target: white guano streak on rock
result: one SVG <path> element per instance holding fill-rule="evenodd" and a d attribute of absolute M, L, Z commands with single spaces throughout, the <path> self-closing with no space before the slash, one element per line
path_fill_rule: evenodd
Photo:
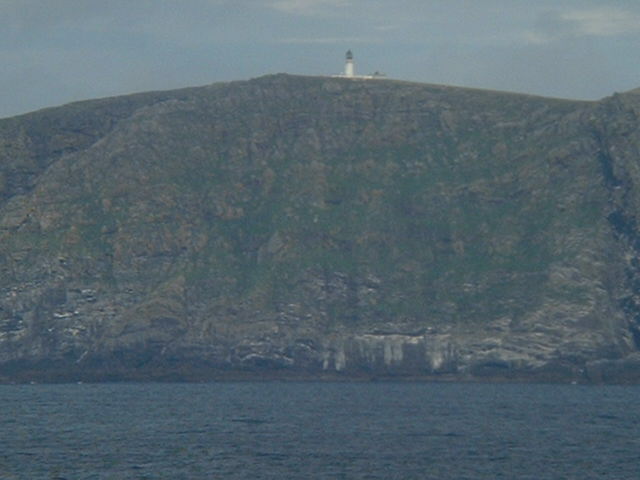
<path fill-rule="evenodd" d="M 366 352 L 366 355 L 370 363 L 375 363 L 376 353 L 382 346 L 383 356 L 383 361 L 386 366 L 401 364 L 404 359 L 404 353 L 403 349 L 405 344 L 409 344 L 418 345 L 423 339 L 422 337 L 410 336 L 397 334 L 381 335 L 366 334 L 355 338 L 359 345 L 362 352 Z"/>
<path fill-rule="evenodd" d="M 450 339 L 449 335 L 414 335 L 392 334 L 363 334 L 337 339 L 326 345 L 322 357 L 322 366 L 323 370 L 343 371 L 347 368 L 347 364 L 353 361 L 355 366 L 360 361 L 371 367 L 381 362 L 387 367 L 401 366 L 405 360 L 405 348 L 409 346 L 420 348 L 423 352 L 424 367 L 432 371 L 436 371 L 440 369 L 456 355 L 456 350 Z M 351 358 L 354 354 L 357 358 Z"/>
<path fill-rule="evenodd" d="M 346 357 L 343 344 L 337 350 L 335 354 L 334 360 L 334 364 L 336 371 L 343 371 L 346 366 Z"/>

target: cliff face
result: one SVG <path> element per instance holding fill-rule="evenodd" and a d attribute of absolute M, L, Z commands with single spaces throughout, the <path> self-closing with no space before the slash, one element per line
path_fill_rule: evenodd
<path fill-rule="evenodd" d="M 636 381 L 640 376 L 637 348 L 640 343 L 640 168 L 639 93 L 633 92 L 590 103 L 380 80 L 370 81 L 276 75 L 249 81 L 79 103 L 0 121 L 0 379 L 211 378 L 247 373 L 266 375 L 421 376 L 603 381 Z"/>

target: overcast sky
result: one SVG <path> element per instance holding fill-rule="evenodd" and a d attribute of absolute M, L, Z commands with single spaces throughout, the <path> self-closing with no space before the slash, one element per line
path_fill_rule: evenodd
<path fill-rule="evenodd" d="M 346 49 L 354 50 L 357 73 L 385 72 L 389 77 L 424 82 L 504 90 L 568 98 L 595 99 L 640 86 L 640 0 L 0 0 L 0 118 L 76 100 L 250 78 L 277 72 L 310 75 L 341 73 Z"/>

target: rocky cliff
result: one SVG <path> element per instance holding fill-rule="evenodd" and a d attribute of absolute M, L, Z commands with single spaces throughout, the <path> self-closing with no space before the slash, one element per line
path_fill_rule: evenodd
<path fill-rule="evenodd" d="M 637 381 L 640 377 L 640 92 L 620 93 L 599 102 L 582 102 L 383 80 L 363 80 L 275 75 L 256 80 L 82 102 L 0 121 L 0 380 L 203 379 L 249 376 L 370 378 L 375 377 L 584 381 Z"/>

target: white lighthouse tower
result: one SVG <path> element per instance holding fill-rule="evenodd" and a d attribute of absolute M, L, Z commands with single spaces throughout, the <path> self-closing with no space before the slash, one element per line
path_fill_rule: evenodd
<path fill-rule="evenodd" d="M 346 60 L 344 76 L 350 78 L 354 77 L 355 75 L 353 56 L 353 54 L 350 49 L 346 53 Z"/>

